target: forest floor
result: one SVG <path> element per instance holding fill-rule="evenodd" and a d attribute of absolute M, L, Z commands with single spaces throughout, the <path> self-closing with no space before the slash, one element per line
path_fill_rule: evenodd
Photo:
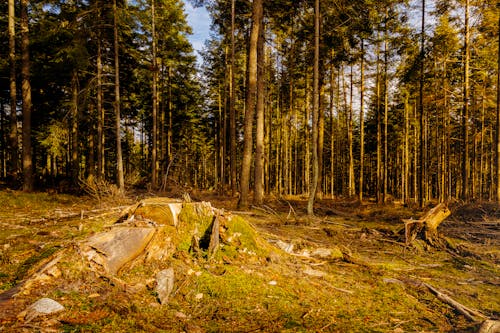
<path fill-rule="evenodd" d="M 405 218 L 418 218 L 422 213 L 394 203 L 383 206 L 343 201 L 321 200 L 316 203 L 316 216 L 312 219 L 305 214 L 306 198 L 270 198 L 264 206 L 245 212 L 236 211 L 236 200 L 205 193 L 192 194 L 192 200 L 203 200 L 243 218 L 255 231 L 256 250 L 241 249 L 235 254 L 210 259 L 192 256 L 186 251 L 178 251 L 163 265 L 173 267 L 176 272 L 174 290 L 167 305 L 160 305 L 148 285 L 147 276 L 162 267 L 156 266 L 135 266 L 116 277 L 122 284 L 98 277 L 93 273 L 86 271 L 83 259 L 75 256 L 76 245 L 95 233 L 104 230 L 115 222 L 123 208 L 137 201 L 137 197 L 105 200 L 99 203 L 92 198 L 58 194 L 36 193 L 28 194 L 3 189 L 0 197 L 0 332 L 476 332 L 484 318 L 500 319 L 500 206 L 488 203 L 451 206 L 452 214 L 438 229 L 447 240 L 448 248 L 432 248 L 420 240 L 407 247 L 399 234 Z M 60 261 L 60 272 L 50 280 L 14 297 L 19 285 L 35 273 L 39 263 L 58 254 L 66 259 Z M 52 315 L 26 319 L 20 313 L 40 297 L 49 297 L 63 305 L 66 310 Z M 479 312 L 479 318 L 468 318 L 438 298 L 432 290 L 441 292 L 461 304 Z M 327 251 L 326 255 L 311 255 Z"/>

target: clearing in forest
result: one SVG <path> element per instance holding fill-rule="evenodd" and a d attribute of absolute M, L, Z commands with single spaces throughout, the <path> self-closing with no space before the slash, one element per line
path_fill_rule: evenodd
<path fill-rule="evenodd" d="M 422 217 L 423 213 L 392 204 L 380 207 L 370 204 L 324 200 L 317 202 L 315 218 L 305 216 L 305 199 L 275 199 L 249 212 L 234 211 L 235 201 L 204 194 L 192 202 L 161 198 L 138 200 L 123 199 L 98 204 L 89 199 L 65 195 L 29 194 L 4 190 L 0 195 L 4 210 L 0 214 L 0 331 L 13 332 L 261 332 L 474 332 L 487 320 L 497 320 L 500 315 L 499 229 L 500 209 L 492 204 L 451 207 L 452 215 L 439 225 L 440 243 L 432 245 L 418 238 L 410 242 L 405 237 L 403 220 Z M 57 302 L 54 313 L 48 315 L 32 304 L 44 298 Z"/>

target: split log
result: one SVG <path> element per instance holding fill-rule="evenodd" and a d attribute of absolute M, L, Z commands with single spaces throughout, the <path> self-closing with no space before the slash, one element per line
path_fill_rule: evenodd
<path fill-rule="evenodd" d="M 451 213 L 446 204 L 441 203 L 436 206 L 427 212 L 424 216 L 417 220 L 409 219 L 403 219 L 404 225 L 405 244 L 410 245 L 418 236 L 433 246 L 438 243 L 439 237 L 437 229 L 439 226 Z"/>
<path fill-rule="evenodd" d="M 89 238 L 86 242 L 82 244 L 81 249 L 82 254 L 92 263 L 102 267 L 106 273 L 117 274 L 120 269 L 127 263 L 139 256 L 145 249 L 155 232 L 155 228 L 131 228 L 121 227 L 97 234 Z"/>

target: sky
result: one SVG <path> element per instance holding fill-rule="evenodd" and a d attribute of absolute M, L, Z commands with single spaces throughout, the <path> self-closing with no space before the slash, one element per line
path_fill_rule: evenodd
<path fill-rule="evenodd" d="M 203 47 L 205 42 L 209 37 L 211 19 L 207 11 L 204 7 L 197 8 L 193 8 L 189 0 L 184 0 L 185 6 L 185 11 L 187 15 L 188 24 L 192 27 L 193 34 L 188 37 L 195 51 L 199 65 L 202 61 L 198 51 L 201 51 Z"/>

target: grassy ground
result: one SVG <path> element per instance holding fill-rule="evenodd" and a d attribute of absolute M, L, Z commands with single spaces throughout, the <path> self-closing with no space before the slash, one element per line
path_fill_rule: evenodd
<path fill-rule="evenodd" d="M 102 210 L 107 207 L 131 204 L 131 199 L 98 204 L 88 198 L 40 193 L 30 194 L 3 190 L 0 195 L 3 208 L 0 217 L 0 293 L 0 331 L 11 332 L 249 332 L 473 332 L 478 326 L 439 300 L 425 288 L 411 283 L 416 280 L 428 283 L 462 304 L 480 311 L 487 317 L 496 318 L 500 317 L 500 288 L 498 220 L 498 208 L 494 205 L 477 205 L 473 207 L 455 207 L 454 214 L 439 228 L 458 251 L 428 248 L 418 241 L 413 247 L 404 247 L 397 235 L 402 218 L 417 217 L 419 213 L 395 204 L 382 207 L 324 200 L 318 203 L 316 218 L 309 218 L 304 215 L 305 201 L 294 198 L 270 200 L 267 206 L 245 213 L 233 212 L 240 217 L 229 232 L 239 234 L 241 239 L 237 246 L 227 246 L 212 259 L 192 255 L 183 242 L 168 260 L 133 265 L 116 277 L 120 283 L 97 276 L 78 254 L 77 245 L 91 234 L 105 229 L 117 219 L 120 210 Z M 30 289 L 29 293 L 10 298 L 9 291 L 34 273 L 39 264 L 58 255 L 62 257 L 58 265 L 60 274 Z M 41 297 L 49 297 L 63 304 L 67 310 L 46 318 L 39 318 L 26 322 L 17 318 L 20 311 Z M 174 291 L 167 306 L 159 304 L 149 284 L 156 271 L 168 267 L 175 268 Z M 195 199 L 210 200 L 214 206 L 234 209 L 235 201 L 200 193 Z M 333 249 L 344 255 L 319 258 L 301 255 L 319 248 Z M 293 244 L 294 254 L 286 253 L 274 245 L 278 240 L 285 244 Z"/>

